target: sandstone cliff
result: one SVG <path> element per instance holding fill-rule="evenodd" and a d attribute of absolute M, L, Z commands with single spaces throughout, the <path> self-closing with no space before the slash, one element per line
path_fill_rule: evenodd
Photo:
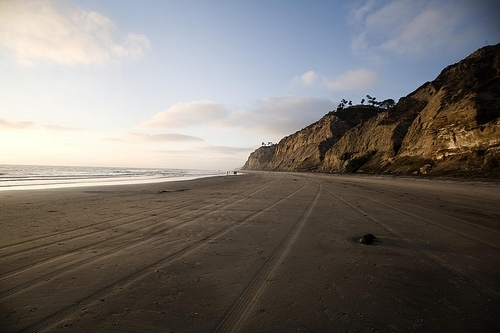
<path fill-rule="evenodd" d="M 481 48 L 459 63 L 446 67 L 435 80 L 424 84 L 406 97 L 401 98 L 394 107 L 383 109 L 373 106 L 355 106 L 329 113 L 315 123 L 281 140 L 278 144 L 268 147 L 261 147 L 251 154 L 243 169 L 260 170 L 340 172 L 380 172 L 413 174 L 417 173 L 434 174 L 465 174 L 500 175 L 500 44 Z"/>

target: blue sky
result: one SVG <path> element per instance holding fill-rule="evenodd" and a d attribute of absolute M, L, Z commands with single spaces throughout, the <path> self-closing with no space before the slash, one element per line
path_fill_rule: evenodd
<path fill-rule="evenodd" d="M 258 1 L 217 0 L 187 1 L 120 1 L 116 0 L 30 1 L 0 1 L 0 140 L 0 164 L 31 164 L 214 169 L 228 170 L 242 166 L 250 153 L 264 142 L 275 142 L 317 120 L 332 109 L 344 98 L 357 103 L 367 94 L 381 99 L 404 97 L 426 81 L 433 80 L 443 68 L 460 60 L 480 47 L 500 43 L 500 11 L 493 1 L 400 0 L 396 1 Z"/>

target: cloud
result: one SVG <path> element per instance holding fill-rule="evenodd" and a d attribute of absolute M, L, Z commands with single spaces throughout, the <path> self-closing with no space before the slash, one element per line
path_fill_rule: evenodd
<path fill-rule="evenodd" d="M 468 10 L 465 1 L 452 1 L 430 0 L 425 1 L 397 0 L 386 2 L 379 6 L 373 1 L 369 1 L 351 11 L 350 18 L 351 25 L 357 26 L 359 30 L 353 39 L 351 45 L 352 50 L 357 54 L 369 54 L 374 51 L 386 51 L 402 55 L 421 55 L 465 43 L 477 37 L 473 24 L 464 20 Z"/>
<path fill-rule="evenodd" d="M 293 96 L 275 96 L 263 98 L 250 108 L 236 111 L 229 111 L 224 105 L 211 101 L 199 101 L 177 104 L 162 112 L 156 114 L 148 120 L 137 126 L 144 130 L 155 128 L 185 128 L 203 125 L 213 130 L 239 131 L 243 135 L 243 133 L 272 135 L 273 139 L 280 139 L 283 135 L 288 135 L 316 121 L 335 107 L 332 101 L 325 99 L 291 95 Z"/>
<path fill-rule="evenodd" d="M 179 142 L 181 141 L 183 142 L 204 141 L 203 139 L 198 137 L 187 135 L 176 133 L 168 133 L 164 134 L 154 134 L 150 136 L 150 140 L 153 141 L 175 141 Z"/>
<path fill-rule="evenodd" d="M 359 68 L 361 69 L 350 70 L 332 79 L 328 78 L 324 78 L 323 82 L 326 88 L 336 91 L 350 91 L 367 90 L 375 88 L 379 83 L 379 79 L 378 75 L 375 71 L 363 68 Z"/>
<path fill-rule="evenodd" d="M 323 76 L 320 82 L 323 88 L 335 91 L 355 91 L 372 89 L 379 85 L 379 77 L 376 71 L 363 68 L 350 70 L 333 78 Z M 307 86 L 315 85 L 319 75 L 312 71 L 308 71 L 301 75 L 293 78 L 292 82 L 296 84 L 301 84 Z"/>
<path fill-rule="evenodd" d="M 240 127 L 248 131 L 257 133 L 270 135 L 277 139 L 290 134 L 317 120 L 330 111 L 334 109 L 334 105 L 331 100 L 311 97 L 295 96 L 274 96 L 261 99 L 252 109 L 236 112 L 226 121 L 232 126 Z"/>
<path fill-rule="evenodd" d="M 255 147 L 240 147 L 224 146 L 208 145 L 203 146 L 198 146 L 185 149 L 169 149 L 155 150 L 155 152 L 166 154 L 175 154 L 179 156 L 183 155 L 187 155 L 199 158 L 201 156 L 211 156 L 217 158 L 217 156 L 224 155 L 231 156 L 244 154 L 242 155 L 246 156 L 255 150 Z"/>
<path fill-rule="evenodd" d="M 36 123 L 29 121 L 17 121 L 11 122 L 13 121 L 8 121 L 2 118 L 0 118 L 0 128 L 9 129 L 28 129 L 35 128 L 37 127 Z"/>
<path fill-rule="evenodd" d="M 140 58 L 150 46 L 150 42 L 145 35 L 134 33 L 121 34 L 113 22 L 107 17 L 96 12 L 86 11 L 63 2 L 58 2 L 57 6 L 48 0 L 32 1 L 18 0 L 20 1 L 0 1 L 0 46 L 14 52 L 20 64 L 29 65 L 40 59 L 63 65 L 90 64 L 99 64 L 111 60 Z"/>
<path fill-rule="evenodd" d="M 205 152 L 209 152 L 215 154 L 221 154 L 234 155 L 243 153 L 247 154 L 255 150 L 255 147 L 242 147 L 222 146 L 207 146 L 202 148 Z"/>
<path fill-rule="evenodd" d="M 296 84 L 301 84 L 307 86 L 313 85 L 316 81 L 317 77 L 317 75 L 313 70 L 306 72 L 299 76 L 294 77 L 292 81 Z"/>
<path fill-rule="evenodd" d="M 161 142 L 199 142 L 204 140 L 198 137 L 187 135 L 176 133 L 151 134 L 146 134 L 133 132 L 126 132 L 124 136 L 131 140 L 138 141 Z"/>
<path fill-rule="evenodd" d="M 45 124 L 40 124 L 35 122 L 29 121 L 10 121 L 0 118 L 0 128 L 8 129 L 13 130 L 21 130 L 40 129 L 44 129 L 50 131 L 56 132 L 65 131 L 84 131 L 84 128 L 70 127 L 57 125 Z"/>
<path fill-rule="evenodd" d="M 40 125 L 47 130 L 52 131 L 71 131 L 75 132 L 84 131 L 86 130 L 82 128 L 73 127 L 71 127 L 56 125 L 52 125 L 46 124 L 48 125 Z"/>
<path fill-rule="evenodd" d="M 154 115 L 149 119 L 138 126 L 141 128 L 182 128 L 200 125 L 208 125 L 224 119 L 228 116 L 229 112 L 224 106 L 215 102 L 206 100 L 177 104 L 164 111 L 160 112 Z"/>
<path fill-rule="evenodd" d="M 351 18 L 351 20 L 358 21 L 362 20 L 373 8 L 376 3 L 375 0 L 371 0 L 367 1 L 362 5 L 353 9 L 350 14 Z"/>
<path fill-rule="evenodd" d="M 246 159 L 251 152 L 255 150 L 255 147 L 244 148 L 224 146 L 212 146 L 208 145 L 184 149 L 170 149 L 152 150 L 161 159 L 163 155 L 163 158 L 168 159 L 168 164 L 177 163 L 181 163 L 183 169 L 186 164 L 192 164 L 192 160 L 203 161 L 203 165 L 197 165 L 196 169 L 213 170 L 229 170 L 242 167 Z"/>

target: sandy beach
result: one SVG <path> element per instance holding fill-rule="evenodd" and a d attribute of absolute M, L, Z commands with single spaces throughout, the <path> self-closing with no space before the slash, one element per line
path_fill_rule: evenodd
<path fill-rule="evenodd" d="M 188 181 L 134 185 L 0 192 L 0 324 L 2 332 L 104 332 L 340 332 L 500 332 L 500 188 L 498 182 L 313 174 L 253 172 L 239 176 L 221 176 Z M 358 239 L 367 232 L 377 236 L 373 245 L 359 244 Z"/>

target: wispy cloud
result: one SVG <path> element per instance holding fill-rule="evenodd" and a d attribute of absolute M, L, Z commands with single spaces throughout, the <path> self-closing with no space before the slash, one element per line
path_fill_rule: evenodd
<path fill-rule="evenodd" d="M 41 125 L 41 127 L 47 130 L 52 131 L 66 131 L 77 132 L 86 131 L 85 129 L 77 127 L 72 127 L 56 125 L 44 124 L 46 125 Z"/>
<path fill-rule="evenodd" d="M 335 91 L 364 91 L 376 88 L 379 83 L 379 77 L 376 71 L 363 68 L 359 68 L 361 69 L 350 70 L 332 79 L 330 78 L 324 78 L 324 85 L 329 89 Z"/>
<path fill-rule="evenodd" d="M 151 142 L 200 142 L 204 141 L 203 139 L 198 137 L 176 133 L 151 134 L 138 133 L 134 132 L 127 132 L 123 135 L 128 139 L 133 141 L 137 141 L 144 142 L 144 141 Z"/>
<path fill-rule="evenodd" d="M 379 83 L 379 78 L 378 73 L 372 70 L 364 68 L 358 68 L 360 69 L 349 70 L 333 78 L 323 76 L 321 80 L 317 80 L 318 76 L 315 72 L 311 71 L 305 73 L 300 76 L 296 76 L 292 81 L 293 83 L 308 86 L 316 85 L 317 81 L 322 88 L 334 91 L 363 91 L 375 88 Z"/>
<path fill-rule="evenodd" d="M 363 20 L 366 15 L 371 11 L 372 11 L 374 7 L 376 4 L 376 0 L 369 0 L 364 2 L 364 3 L 360 5 L 355 7 L 350 13 L 351 21 L 353 20 L 357 22 Z"/>
<path fill-rule="evenodd" d="M 36 123 L 29 121 L 9 121 L 2 118 L 0 118 L 0 128 L 9 129 L 28 129 L 37 127 Z"/>
<path fill-rule="evenodd" d="M 358 31 L 351 44 L 352 50 L 357 54 L 369 54 L 375 51 L 386 51 L 401 55 L 419 55 L 430 53 L 460 44 L 466 43 L 478 35 L 473 25 L 466 25 L 464 19 L 467 9 L 464 1 L 425 0 L 421 1 L 401 0 L 388 1 L 380 3 L 370 0 L 352 10 L 350 16 L 351 25 L 358 27 Z"/>
<path fill-rule="evenodd" d="M 227 118 L 229 111 L 224 106 L 213 101 L 205 100 L 200 101 L 195 101 L 187 103 L 180 103 L 173 106 L 164 111 L 157 113 L 138 126 L 141 128 L 182 128 L 200 125 L 209 125 L 213 123 Z"/>
<path fill-rule="evenodd" d="M 221 154 L 234 155 L 243 153 L 247 154 L 255 150 L 255 147 L 243 147 L 221 146 L 207 146 L 202 148 L 204 149 L 202 150 L 207 151 L 216 154 Z"/>
<path fill-rule="evenodd" d="M 85 131 L 85 129 L 76 127 L 71 127 L 58 125 L 37 123 L 32 121 L 10 121 L 0 117 L 0 128 L 14 130 L 31 130 L 35 129 L 37 130 L 41 129 L 54 132 L 69 131 L 76 132 Z"/>
<path fill-rule="evenodd" d="M 136 127 L 143 130 L 154 129 L 188 128 L 203 125 L 212 130 L 241 130 L 248 133 L 271 134 L 276 137 L 287 135 L 317 120 L 325 114 L 334 109 L 334 103 L 327 99 L 291 95 L 293 96 L 275 96 L 263 98 L 250 108 L 236 111 L 229 111 L 227 107 L 213 101 L 198 101 L 187 103 L 177 104 L 164 111 L 158 113 Z"/>
<path fill-rule="evenodd" d="M 291 95 L 293 96 L 274 96 L 263 98 L 251 109 L 238 112 L 233 114 L 231 118 L 227 120 L 232 126 L 238 126 L 248 131 L 256 133 L 270 135 L 279 139 L 284 136 L 288 135 L 317 120 L 325 114 L 334 109 L 334 105 L 332 101 L 325 99 Z"/>
<path fill-rule="evenodd" d="M 310 70 L 312 71 L 308 71 L 299 76 L 294 77 L 292 81 L 296 84 L 300 84 L 308 86 L 312 85 L 316 82 L 317 76 L 317 75 L 314 71 Z"/>
<path fill-rule="evenodd" d="M 16 1 L 0 1 L 0 46 L 14 52 L 20 64 L 30 65 L 41 59 L 64 65 L 87 64 L 103 63 L 112 59 L 138 59 L 150 46 L 150 42 L 146 36 L 142 34 L 120 32 L 110 18 L 96 12 L 86 11 L 63 2 L 53 3 L 47 0 L 31 1 L 20 0 Z"/>
<path fill-rule="evenodd" d="M 241 167 L 243 166 L 244 162 L 250 153 L 255 150 L 255 147 L 249 148 L 244 148 L 220 146 L 203 146 L 186 149 L 165 149 L 151 151 L 156 154 L 159 159 L 165 159 L 170 164 L 187 163 L 193 160 L 202 160 L 203 164 L 197 167 L 198 169 L 211 170 L 221 169 L 224 170 Z"/>

